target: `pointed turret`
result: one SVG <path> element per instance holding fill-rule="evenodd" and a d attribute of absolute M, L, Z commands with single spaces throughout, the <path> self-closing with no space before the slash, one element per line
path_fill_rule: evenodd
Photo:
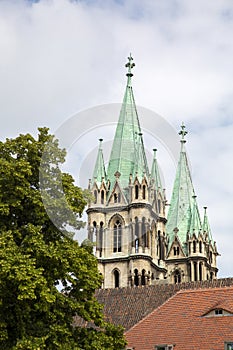
<path fill-rule="evenodd" d="M 203 227 L 203 233 L 209 234 L 208 235 L 209 242 L 212 242 L 213 244 L 213 240 L 211 231 L 209 222 L 207 214 L 207 207 L 204 207 L 204 212 Z"/>
<path fill-rule="evenodd" d="M 193 199 L 193 205 L 191 213 L 191 218 L 189 232 L 192 235 L 194 232 L 197 236 L 202 229 L 202 225 L 200 215 L 198 208 L 197 201 L 196 202 L 196 197 L 194 194 Z"/>
<path fill-rule="evenodd" d="M 181 137 L 181 148 L 180 155 L 174 184 L 170 206 L 169 208 L 167 221 L 166 230 L 169 237 L 169 244 L 171 245 L 174 239 L 175 235 L 174 228 L 179 230 L 177 234 L 181 243 L 186 251 L 186 242 L 187 232 L 189 231 L 192 214 L 194 190 L 191 177 L 186 153 L 184 145 L 186 141 L 184 136 L 188 133 L 186 132 L 184 124 L 182 124 L 180 133 Z"/>
<path fill-rule="evenodd" d="M 154 182 L 156 190 L 160 190 L 162 194 L 162 184 L 161 180 L 160 173 L 159 169 L 156 155 L 157 149 L 153 149 L 154 155 L 152 164 L 151 173 L 151 179 L 155 181 Z"/>
<path fill-rule="evenodd" d="M 132 73 L 132 69 L 135 65 L 131 54 L 128 58 L 128 62 L 125 66 L 128 68 L 127 77 L 127 84 L 118 122 L 112 147 L 107 173 L 112 187 L 115 181 L 114 174 L 118 171 L 121 175 L 120 180 L 120 184 L 123 189 L 128 186 L 130 173 L 134 178 L 137 171 L 140 176 L 145 172 L 148 177 L 148 167 L 143 143 L 142 141 L 141 130 L 133 93 L 132 84 L 131 80 L 133 75 Z"/>
<path fill-rule="evenodd" d="M 99 139 L 99 147 L 96 161 L 93 175 L 92 179 L 92 183 L 96 182 L 98 187 L 99 187 L 103 180 L 106 181 L 106 172 L 104 162 L 104 160 L 102 146 L 103 139 Z"/>

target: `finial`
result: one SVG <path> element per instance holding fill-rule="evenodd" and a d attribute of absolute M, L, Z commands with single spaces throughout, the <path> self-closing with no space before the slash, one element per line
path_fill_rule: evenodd
<path fill-rule="evenodd" d="M 186 128 L 183 122 L 182 121 L 181 130 L 179 133 L 180 136 L 181 134 L 181 142 L 184 143 L 187 141 L 183 138 L 187 135 L 188 132 L 184 129 Z"/>
<path fill-rule="evenodd" d="M 126 75 L 128 77 L 132 77 L 133 75 L 131 71 L 131 70 L 135 65 L 135 63 L 132 63 L 133 59 L 132 55 L 131 57 L 131 52 L 129 58 L 128 56 L 128 61 L 125 66 L 127 69 L 128 67 L 128 71 Z"/>
<path fill-rule="evenodd" d="M 102 146 L 102 143 L 103 139 L 101 137 L 99 140 L 99 148 L 103 147 Z"/>
<path fill-rule="evenodd" d="M 156 154 L 157 150 L 156 148 L 153 149 L 154 155 L 154 160 L 156 158 Z"/>

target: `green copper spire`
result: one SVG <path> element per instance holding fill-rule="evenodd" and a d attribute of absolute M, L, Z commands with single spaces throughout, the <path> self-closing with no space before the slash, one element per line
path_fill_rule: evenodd
<path fill-rule="evenodd" d="M 162 184 L 159 169 L 157 160 L 156 155 L 157 149 L 153 149 L 154 155 L 152 164 L 151 173 L 151 179 L 154 179 L 155 183 L 155 187 L 158 191 L 160 189 L 161 193 L 162 191 Z"/>
<path fill-rule="evenodd" d="M 203 233 L 207 233 L 209 238 L 209 241 L 213 242 L 212 234 L 211 231 L 208 218 L 207 213 L 207 207 L 204 207 L 204 212 L 203 227 Z"/>
<path fill-rule="evenodd" d="M 123 189 L 128 186 L 130 173 L 135 177 L 137 171 L 141 177 L 145 171 L 148 177 L 148 167 L 143 143 L 142 141 L 141 130 L 132 88 L 131 80 L 133 75 L 132 72 L 132 68 L 136 65 L 132 62 L 133 60 L 131 53 L 125 68 L 128 68 L 127 75 L 127 84 L 121 109 L 112 147 L 107 173 L 112 187 L 115 180 L 114 174 L 119 171 L 120 175 L 119 182 Z"/>
<path fill-rule="evenodd" d="M 99 147 L 96 161 L 93 175 L 92 182 L 96 181 L 97 185 L 100 186 L 100 183 L 101 185 L 103 178 L 106 182 L 106 173 L 105 168 L 103 155 L 102 144 L 103 139 L 99 139 Z"/>
<path fill-rule="evenodd" d="M 188 230 L 189 231 L 192 214 L 193 202 L 194 190 L 190 173 L 186 152 L 184 146 L 186 141 L 185 136 L 187 132 L 183 123 L 182 122 L 180 134 L 181 138 L 181 148 L 180 155 L 173 189 L 171 201 L 168 213 L 166 229 L 169 240 L 169 244 L 171 245 L 174 239 L 175 235 L 174 229 L 178 229 L 177 234 L 182 245 L 184 250 L 186 246 L 185 244 Z"/>

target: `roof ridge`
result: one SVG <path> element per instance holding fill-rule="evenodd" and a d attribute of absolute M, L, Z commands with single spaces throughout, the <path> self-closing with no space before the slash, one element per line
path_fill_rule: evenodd
<path fill-rule="evenodd" d="M 214 290 L 214 291 L 219 290 L 227 290 L 225 289 L 233 290 L 233 285 L 229 286 L 224 286 L 224 285 L 222 286 L 213 286 L 202 288 L 201 287 L 192 289 L 182 289 L 178 290 L 176 294 L 180 293 L 178 294 L 187 293 L 185 292 L 189 293 L 204 292 L 208 292 Z"/>

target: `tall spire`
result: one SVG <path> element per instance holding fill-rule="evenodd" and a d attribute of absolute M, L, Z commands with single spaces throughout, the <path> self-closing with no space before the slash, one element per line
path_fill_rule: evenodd
<path fill-rule="evenodd" d="M 185 138 L 187 131 L 185 130 L 185 126 L 182 122 L 181 130 L 178 135 L 181 135 L 181 147 L 180 156 L 176 173 L 175 181 L 174 183 L 171 201 L 169 209 L 168 214 L 166 229 L 167 233 L 169 237 L 169 244 L 172 244 L 175 234 L 174 229 L 178 229 L 178 234 L 179 239 L 185 249 L 185 245 L 188 229 L 189 231 L 191 219 L 193 204 L 193 196 L 195 195 L 190 172 L 186 153 L 184 145 L 186 141 Z"/>
<path fill-rule="evenodd" d="M 123 189 L 128 186 L 130 173 L 135 176 L 137 170 L 138 156 L 139 152 L 141 155 L 141 162 L 139 171 L 144 170 L 148 175 L 148 167 L 141 135 L 141 130 L 133 93 L 132 84 L 131 80 L 133 75 L 132 70 L 135 65 L 132 61 L 134 61 L 130 53 L 127 64 L 125 65 L 128 69 L 126 74 L 127 78 L 127 83 L 123 101 L 117 126 L 112 147 L 107 173 L 112 186 L 115 180 L 114 175 L 117 171 L 121 174 L 120 179 L 120 183 Z"/>
<path fill-rule="evenodd" d="M 103 139 L 99 139 L 99 147 L 96 161 L 93 175 L 92 182 L 96 181 L 97 185 L 100 186 L 100 183 L 101 185 L 103 178 L 106 182 L 106 173 L 105 169 L 103 153 L 102 146 Z"/>
<path fill-rule="evenodd" d="M 157 160 L 156 155 L 157 149 L 153 149 L 154 155 L 152 164 L 151 173 L 151 179 L 154 179 L 155 183 L 155 187 L 156 189 L 161 191 L 162 193 L 162 184 L 159 169 Z"/>

